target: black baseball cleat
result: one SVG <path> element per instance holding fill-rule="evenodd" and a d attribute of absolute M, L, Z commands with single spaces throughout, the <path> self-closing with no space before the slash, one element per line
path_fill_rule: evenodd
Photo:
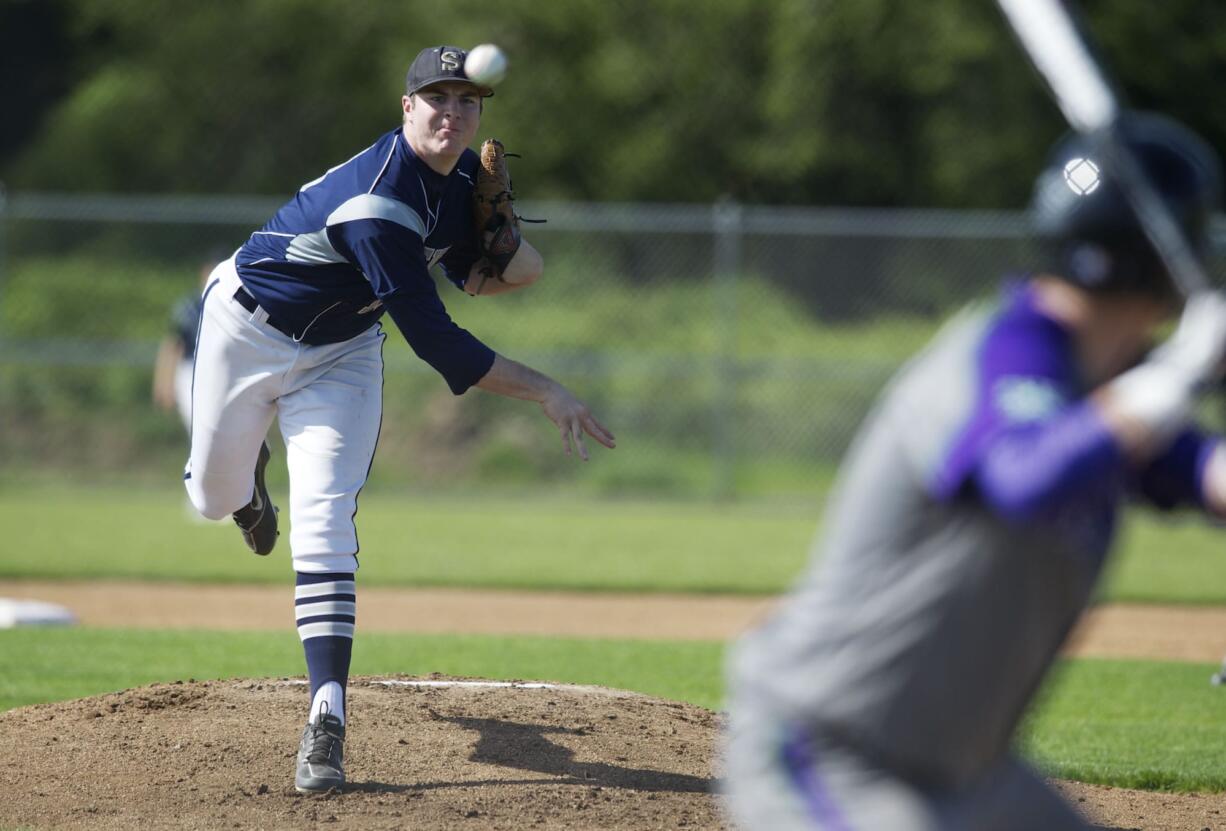
<path fill-rule="evenodd" d="M 275 546 L 279 532 L 277 526 L 277 509 L 271 502 L 265 483 L 264 469 L 272 456 L 267 442 L 263 442 L 258 455 L 254 473 L 254 491 L 250 504 L 233 513 L 233 518 L 242 533 L 243 539 L 253 552 L 261 556 L 269 554 Z"/>
<path fill-rule="evenodd" d="M 314 723 L 308 723 L 302 736 L 298 754 L 295 781 L 296 790 L 303 793 L 319 793 L 343 787 L 345 779 L 343 768 L 343 747 L 345 728 L 337 716 L 325 713 Z"/>

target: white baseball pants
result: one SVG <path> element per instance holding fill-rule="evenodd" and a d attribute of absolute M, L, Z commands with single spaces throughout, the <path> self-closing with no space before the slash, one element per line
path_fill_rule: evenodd
<path fill-rule="evenodd" d="M 262 308 L 250 313 L 233 298 L 241 284 L 232 259 L 218 265 L 207 282 L 197 348 L 192 395 L 191 450 L 184 477 L 189 497 L 200 513 L 211 519 L 222 519 L 252 500 L 256 457 L 275 415 L 286 446 L 290 484 L 289 539 L 295 571 L 311 573 L 350 572 L 357 570 L 358 541 L 354 521 L 358 494 L 367 479 L 381 424 L 383 371 L 382 347 L 385 337 L 379 325 L 346 342 L 315 346 L 302 344 L 268 325 Z"/>

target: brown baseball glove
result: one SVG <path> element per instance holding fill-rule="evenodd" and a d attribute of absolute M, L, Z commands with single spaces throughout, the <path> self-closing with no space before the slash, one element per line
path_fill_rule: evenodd
<path fill-rule="evenodd" d="M 482 252 L 495 269 L 494 277 L 499 278 L 521 245 L 520 221 L 513 208 L 514 195 L 506 161 L 507 155 L 501 142 L 495 139 L 486 139 L 481 146 L 480 158 L 473 195 L 474 222 L 481 241 Z"/>

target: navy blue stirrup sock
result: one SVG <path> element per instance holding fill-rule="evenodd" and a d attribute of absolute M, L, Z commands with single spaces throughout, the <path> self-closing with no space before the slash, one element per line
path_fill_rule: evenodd
<path fill-rule="evenodd" d="M 304 648 L 312 703 L 320 687 L 329 682 L 337 682 L 343 691 L 347 684 L 351 658 L 356 606 L 355 582 L 353 573 L 332 573 L 318 574 L 296 573 L 295 609 L 298 632 Z"/>

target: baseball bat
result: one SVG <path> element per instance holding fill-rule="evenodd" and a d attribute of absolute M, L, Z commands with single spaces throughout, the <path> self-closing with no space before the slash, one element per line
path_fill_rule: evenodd
<path fill-rule="evenodd" d="M 1146 235 L 1166 266 L 1178 290 L 1186 296 L 1208 288 L 1209 282 L 1206 272 L 1182 230 L 1119 134 L 1120 99 L 1091 50 L 1088 39 L 1077 25 L 1068 7 L 1059 0 L 996 0 L 1032 63 L 1042 77 L 1071 127 L 1089 138 L 1092 145 L 1098 149 L 1107 168 L 1114 172 Z"/>

